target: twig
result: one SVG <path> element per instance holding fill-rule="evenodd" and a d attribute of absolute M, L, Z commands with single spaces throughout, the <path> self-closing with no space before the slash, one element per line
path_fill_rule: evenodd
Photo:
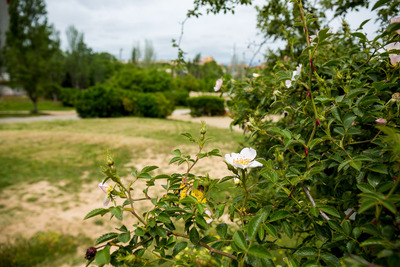
<path fill-rule="evenodd" d="M 214 253 L 231 258 L 232 259 L 237 260 L 237 257 L 233 255 L 219 250 L 211 247 L 204 243 L 200 241 L 198 244 L 208 249 L 210 253 Z M 182 237 L 188 239 L 190 239 L 188 235 L 180 233 L 173 231 L 171 231 L 172 234 L 176 236 Z"/>
<path fill-rule="evenodd" d="M 313 207 L 316 207 L 316 204 L 312 196 L 309 191 L 309 189 L 305 186 L 303 185 L 302 187 L 311 203 Z M 319 209 L 319 212 L 324 219 L 328 221 L 331 219 L 323 212 L 323 211 Z"/>

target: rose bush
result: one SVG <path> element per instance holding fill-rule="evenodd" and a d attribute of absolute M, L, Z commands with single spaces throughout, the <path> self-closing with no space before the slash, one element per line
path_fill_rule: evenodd
<path fill-rule="evenodd" d="M 394 55 L 400 54 L 395 46 L 386 50 L 387 45 L 400 42 L 400 24 L 395 19 L 371 41 L 360 29 L 353 33 L 345 23 L 339 32 L 333 33 L 326 29 L 315 29 L 315 23 L 318 19 L 304 12 L 301 2 L 295 1 L 300 17 L 293 26 L 301 28 L 305 36 L 292 42 L 306 41 L 305 47 L 299 54 L 277 60 L 275 65 L 245 79 L 217 81 L 216 88 L 230 96 L 229 106 L 234 123 L 246 130 L 251 147 L 225 156 L 226 165 L 233 175 L 221 178 L 196 175 L 196 163 L 203 158 L 220 156 L 218 150 L 203 151 L 207 140 L 204 124 L 197 139 L 187 132 L 183 135 L 200 148 L 194 158 L 175 149 L 170 164 L 187 164 L 187 172 L 152 176 L 153 165 L 132 173 L 132 178 L 120 179 L 113 161 L 109 156 L 103 171 L 106 177 L 102 182 L 113 181 L 112 190 L 107 187 L 105 201 L 121 198 L 125 201 L 108 208 L 99 208 L 89 213 L 86 218 L 108 214 L 120 220 L 127 214 L 135 216 L 138 222 L 131 228 L 123 225 L 115 232 L 108 233 L 96 239 L 97 253 L 93 259 L 100 265 L 111 263 L 116 266 L 148 266 L 166 263 L 177 266 L 381 266 L 398 266 L 400 262 L 400 191 L 398 187 L 400 166 L 400 135 L 398 129 L 400 121 L 400 64 L 393 64 Z M 143 198 L 132 199 L 133 184 L 139 179 L 147 179 L 147 187 L 143 192 Z M 164 195 L 151 196 L 147 193 L 157 180 L 163 180 Z M 153 208 L 140 215 L 135 211 L 136 201 L 151 201 Z M 227 183 L 235 184 L 238 190 L 223 194 L 219 188 Z M 282 115 L 278 122 L 268 120 L 270 114 Z M 373 8 L 382 8 L 389 1 L 378 1 Z M 316 36 L 310 42 L 311 32 Z"/>

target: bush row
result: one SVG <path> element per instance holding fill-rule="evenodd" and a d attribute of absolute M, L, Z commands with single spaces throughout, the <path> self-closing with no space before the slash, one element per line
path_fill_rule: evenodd
<path fill-rule="evenodd" d="M 166 96 L 161 92 L 155 93 L 140 93 L 128 91 L 129 90 L 116 89 L 102 85 L 97 85 L 77 94 L 75 101 L 75 106 L 79 116 L 83 118 L 100 117 L 138 116 L 160 118 L 164 118 L 172 113 L 174 106 L 173 101 L 168 100 Z"/>
<path fill-rule="evenodd" d="M 192 116 L 200 116 L 204 115 L 209 116 L 214 116 L 223 115 L 225 114 L 224 99 L 220 97 L 214 96 L 200 96 L 198 97 L 192 97 L 187 99 L 188 106 L 190 107 Z"/>

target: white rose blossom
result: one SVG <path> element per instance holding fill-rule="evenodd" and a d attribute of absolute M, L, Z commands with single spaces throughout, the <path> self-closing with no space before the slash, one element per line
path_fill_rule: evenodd
<path fill-rule="evenodd" d="M 296 77 L 294 76 L 299 76 L 301 74 L 302 64 L 298 64 L 300 65 L 296 67 L 296 69 L 293 73 L 291 80 L 286 80 L 285 83 L 286 87 L 289 88 L 292 86 L 292 81 L 295 81 Z"/>
<path fill-rule="evenodd" d="M 398 54 L 390 54 L 389 57 L 392 65 L 396 66 L 400 61 L 400 55 Z M 386 50 L 388 51 L 393 50 L 400 50 L 400 43 L 398 42 L 396 43 L 391 43 L 386 46 Z"/>
<path fill-rule="evenodd" d="M 217 91 L 215 92 L 219 91 L 222 85 L 223 81 L 222 79 L 218 79 L 216 82 L 216 84 L 214 88 L 214 91 Z"/>
<path fill-rule="evenodd" d="M 111 192 L 113 189 L 113 187 L 107 183 L 101 182 L 98 186 L 106 195 L 103 202 L 104 207 L 106 207 L 109 203 L 112 197 L 111 196 Z"/>
<path fill-rule="evenodd" d="M 243 148 L 240 153 L 236 153 L 226 154 L 225 157 L 225 161 L 231 165 L 242 169 L 257 167 L 261 167 L 264 165 L 259 162 L 255 160 L 254 160 L 257 154 L 256 150 L 252 148 Z"/>
<path fill-rule="evenodd" d="M 259 77 L 261 75 L 258 73 L 254 73 L 251 75 L 255 78 Z"/>
<path fill-rule="evenodd" d="M 212 215 L 209 209 L 205 209 L 204 213 L 208 216 L 205 216 L 205 221 L 206 219 L 207 224 L 210 224 L 213 220 L 211 216 L 212 216 Z"/>

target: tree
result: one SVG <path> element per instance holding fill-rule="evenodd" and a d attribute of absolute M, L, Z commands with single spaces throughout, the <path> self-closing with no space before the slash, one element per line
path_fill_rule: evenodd
<path fill-rule="evenodd" d="M 143 61 L 145 67 L 149 67 L 151 63 L 155 61 L 156 57 L 156 53 L 155 55 L 153 44 L 151 40 L 145 40 L 144 56 Z"/>
<path fill-rule="evenodd" d="M 139 62 L 141 55 L 140 45 L 139 42 L 136 44 L 137 45 L 133 47 L 131 57 L 132 64 L 137 65 L 139 64 Z"/>
<path fill-rule="evenodd" d="M 67 56 L 65 65 L 66 71 L 70 80 L 71 85 L 75 88 L 80 89 L 88 88 L 90 84 L 90 65 L 91 49 L 85 44 L 84 39 L 84 35 L 77 30 L 73 25 L 68 27 L 66 33 L 69 47 L 67 52 Z"/>
<path fill-rule="evenodd" d="M 11 86 L 19 86 L 23 88 L 34 105 L 32 113 L 38 113 L 37 100 L 51 84 L 52 76 L 52 58 L 59 49 L 59 42 L 58 35 L 55 31 L 52 25 L 49 25 L 47 20 L 45 2 L 42 0 L 15 0 L 10 2 L 9 8 L 10 22 L 9 29 L 6 34 L 7 39 L 4 49 L 4 55 L 6 67 L 10 75 Z"/>

